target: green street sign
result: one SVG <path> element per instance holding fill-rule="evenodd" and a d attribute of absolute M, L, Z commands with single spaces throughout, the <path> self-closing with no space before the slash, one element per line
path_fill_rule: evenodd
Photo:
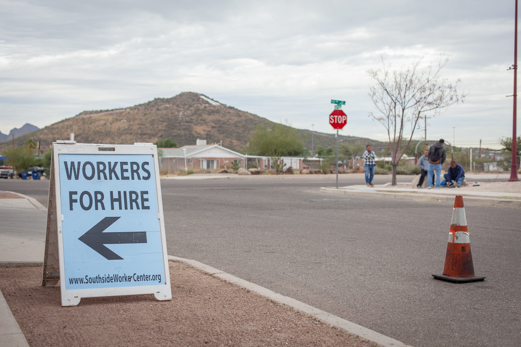
<path fill-rule="evenodd" d="M 334 104 L 335 104 L 335 109 L 341 109 L 342 105 L 345 105 L 346 103 L 345 101 L 337 100 L 331 100 L 331 103 Z"/>

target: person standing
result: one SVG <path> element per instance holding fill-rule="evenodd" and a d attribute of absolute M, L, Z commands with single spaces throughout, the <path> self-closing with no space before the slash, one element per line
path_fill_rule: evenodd
<path fill-rule="evenodd" d="M 444 139 L 440 139 L 440 140 L 430 147 L 428 154 L 429 165 L 428 172 L 428 189 L 431 189 L 433 185 L 433 176 L 435 170 L 436 172 L 436 183 L 435 187 L 440 189 L 441 183 L 441 168 L 446 159 L 446 152 L 443 146 L 444 144 Z"/>
<path fill-rule="evenodd" d="M 376 156 L 375 152 L 371 150 L 371 146 L 367 144 L 366 149 L 366 150 L 363 154 L 365 170 L 365 175 L 366 185 L 374 188 L 374 184 L 372 183 L 374 175 L 375 163 Z"/>
<path fill-rule="evenodd" d="M 425 150 L 423 155 L 420 158 L 418 162 L 418 166 L 421 170 L 421 175 L 419 181 L 417 185 L 417 188 L 421 188 L 423 184 L 424 180 L 428 173 L 429 166 L 428 155 L 429 150 Z M 434 176 L 432 182 L 434 183 Z"/>
<path fill-rule="evenodd" d="M 462 184 L 465 178 L 465 173 L 463 167 L 459 164 L 455 163 L 457 162 L 453 160 L 451 162 L 451 166 L 448 170 L 448 173 L 444 175 L 445 180 L 441 183 L 442 185 L 447 186 L 452 186 L 455 184 L 451 181 L 455 181 L 455 183 L 457 187 L 461 187 Z"/>

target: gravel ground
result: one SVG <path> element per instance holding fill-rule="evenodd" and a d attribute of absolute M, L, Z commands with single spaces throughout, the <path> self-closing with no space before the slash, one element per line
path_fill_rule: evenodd
<path fill-rule="evenodd" d="M 202 273 L 181 263 L 170 262 L 173 297 L 172 301 L 156 301 L 152 295 L 145 295 L 103 298 L 84 298 L 76 307 L 62 307 L 60 301 L 60 287 L 41 287 L 41 267 L 9 268 L 0 268 L 0 288 L 30 346 L 266 346 L 354 346 L 359 347 L 376 346 L 373 343 L 327 325 L 248 291 Z"/>

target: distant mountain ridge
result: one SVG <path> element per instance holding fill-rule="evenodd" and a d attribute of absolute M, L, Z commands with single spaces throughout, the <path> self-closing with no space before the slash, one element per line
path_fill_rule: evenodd
<path fill-rule="evenodd" d="M 4 142 L 9 140 L 12 139 L 13 134 L 15 138 L 16 138 L 25 134 L 39 130 L 39 128 L 29 123 L 25 123 L 21 128 L 12 128 L 8 135 L 4 134 L 0 131 L 0 142 Z"/>
<path fill-rule="evenodd" d="M 268 126 L 275 124 L 267 119 L 221 103 L 207 96 L 191 92 L 184 92 L 170 98 L 157 98 L 151 101 L 130 107 L 108 110 L 84 111 L 75 116 L 58 122 L 26 135 L 21 136 L 15 140 L 18 146 L 22 144 L 30 138 L 40 142 L 42 150 L 47 149 L 54 140 L 69 140 L 71 132 L 75 134 L 75 141 L 82 143 L 90 143 L 131 144 L 137 142 L 155 142 L 169 137 L 176 142 L 179 146 L 195 144 L 197 139 L 206 139 L 208 144 L 219 143 L 223 146 L 240 152 L 245 149 L 251 133 L 259 123 Z M 313 132 L 314 148 L 320 145 L 324 147 L 333 147 L 335 143 L 335 138 L 333 134 L 328 134 Z M 310 130 L 298 130 L 302 135 L 305 147 L 311 148 L 312 137 Z M 339 136 L 346 142 L 362 141 L 366 143 L 374 143 L 378 141 L 349 136 Z M 1 150 L 11 144 L 5 143 L 0 145 Z"/>

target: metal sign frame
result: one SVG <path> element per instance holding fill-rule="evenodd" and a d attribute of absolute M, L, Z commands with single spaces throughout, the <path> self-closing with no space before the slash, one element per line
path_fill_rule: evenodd
<path fill-rule="evenodd" d="M 53 154 L 51 168 L 51 184 L 49 194 L 47 229 L 42 285 L 55 285 L 60 280 L 62 306 L 77 306 L 82 298 L 127 295 L 154 294 L 157 300 L 168 300 L 172 298 L 166 241 L 157 149 L 156 145 L 150 144 L 118 145 L 96 144 L 77 144 L 73 141 L 60 141 L 53 144 Z M 67 257 L 72 259 L 71 250 L 65 249 L 64 235 L 70 230 L 64 230 L 64 212 L 74 215 L 70 212 L 63 211 L 62 190 L 62 179 L 67 179 L 60 176 L 60 159 L 62 155 L 80 156 L 85 154 L 87 159 L 97 155 L 100 160 L 109 160 L 105 156 L 111 156 L 115 158 L 127 155 L 132 158 L 137 158 L 153 165 L 149 167 L 151 182 L 145 184 L 155 187 L 155 202 L 152 195 L 148 203 L 154 206 L 151 212 L 143 212 L 150 221 L 157 205 L 157 226 L 154 219 L 154 227 L 159 227 L 159 236 L 156 231 L 152 236 L 154 241 L 147 244 L 147 231 L 114 232 L 115 228 L 110 226 L 122 217 L 113 216 L 118 212 L 106 211 L 107 216 L 100 221 L 94 220 L 87 225 L 80 224 L 82 231 L 74 231 L 83 234 L 78 240 L 85 245 L 85 249 L 99 258 L 105 257 L 107 262 L 115 261 L 120 263 L 106 263 L 125 269 L 130 261 L 126 261 L 111 250 L 129 243 L 142 243 L 146 247 L 154 247 L 154 265 L 157 270 L 162 266 L 163 276 L 156 284 L 152 284 L 151 277 L 142 277 L 145 284 L 140 284 L 129 277 L 128 283 L 115 283 L 110 277 L 118 274 L 107 274 L 105 278 L 99 280 L 96 288 L 80 289 L 73 289 L 67 288 L 66 266 L 71 269 Z M 73 264 L 74 270 L 88 265 L 88 261 L 79 264 L 76 258 Z M 134 172 L 130 181 L 117 184 L 132 187 L 134 177 Z M 133 258 L 136 263 L 142 264 L 138 255 Z M 93 184 L 100 184 L 100 180 L 92 179 Z M 96 211 L 97 218 L 105 213 Z M 96 260 L 95 264 L 99 264 L 102 260 Z M 72 205 L 72 197 L 68 203 Z M 133 276 L 125 273 L 120 275 Z M 104 246 L 109 243 L 109 247 Z M 102 288 L 98 286 L 107 286 Z"/>

